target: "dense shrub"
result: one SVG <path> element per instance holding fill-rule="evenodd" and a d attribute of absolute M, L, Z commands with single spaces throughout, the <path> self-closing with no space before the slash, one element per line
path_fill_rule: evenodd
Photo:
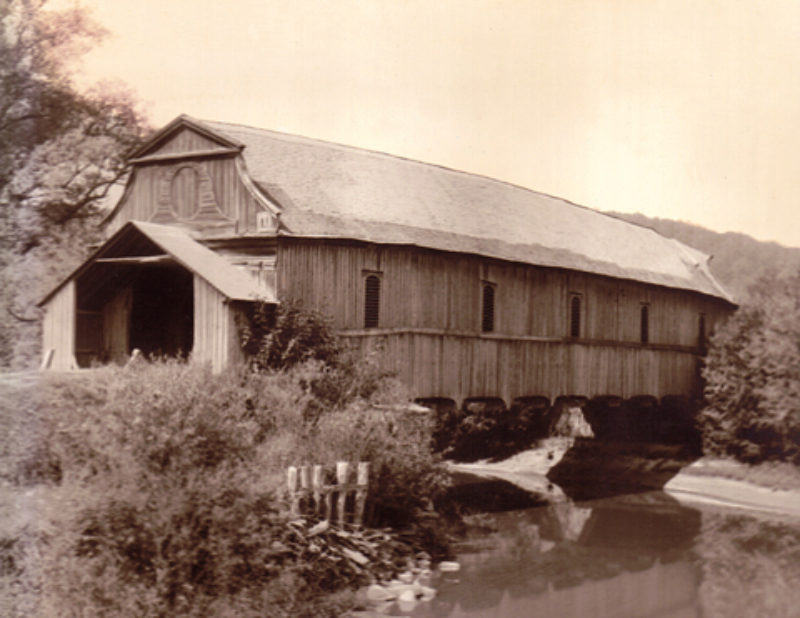
<path fill-rule="evenodd" d="M 369 498 L 367 509 L 368 520 L 372 525 L 402 527 L 427 519 L 431 514 L 434 501 L 446 487 L 448 477 L 430 453 L 431 420 L 428 415 L 408 412 L 402 409 L 362 409 L 355 406 L 327 415 L 320 419 L 311 437 L 314 452 L 330 459 L 335 455 L 351 461 L 367 461 L 371 463 Z"/>
<path fill-rule="evenodd" d="M 474 398 L 463 401 L 458 424 L 452 440 L 451 456 L 458 460 L 470 461 L 493 456 L 502 448 L 503 439 L 507 433 L 506 428 L 511 419 L 504 402 L 497 398 Z"/>
<path fill-rule="evenodd" d="M 349 347 L 333 334 L 329 318 L 322 313 L 307 309 L 298 301 L 288 300 L 277 306 L 258 302 L 246 320 L 239 322 L 239 332 L 242 348 L 246 356 L 249 368 L 256 373 L 270 373 L 293 370 L 299 382 L 312 396 L 305 403 L 304 413 L 309 421 L 326 411 L 341 408 L 358 399 L 368 400 L 389 384 L 392 374 L 381 369 L 374 354 L 365 355 Z"/>
<path fill-rule="evenodd" d="M 304 308 L 299 301 L 285 300 L 279 306 L 263 302 L 255 303 L 249 316 L 238 324 L 241 343 L 252 369 L 259 371 L 279 371 L 288 369 L 310 360 L 319 361 L 327 366 L 337 365 L 341 350 L 340 342 L 333 333 L 328 317 L 318 312 Z"/>
<path fill-rule="evenodd" d="M 800 274 L 784 280 L 765 279 L 751 293 L 752 303 L 741 307 L 713 336 L 703 372 L 707 405 L 699 417 L 705 448 L 710 451 L 730 454 L 746 461 L 781 460 L 800 462 L 800 335 Z"/>
<path fill-rule="evenodd" d="M 532 397 L 516 399 L 508 409 L 500 398 L 471 398 L 464 401 L 462 407 L 458 408 L 449 400 L 418 400 L 421 404 L 429 406 L 435 413 L 435 423 L 432 431 L 434 448 L 448 457 L 460 461 L 473 461 L 486 458 L 504 458 L 526 449 L 536 440 L 545 436 L 547 431 L 546 414 L 549 404 L 545 398 Z"/>
<path fill-rule="evenodd" d="M 41 613 L 85 615 L 338 615 L 347 597 L 324 601 L 328 594 L 365 576 L 334 562 L 321 562 L 301 552 L 287 551 L 287 511 L 283 493 L 286 466 L 362 459 L 372 462 L 368 508 L 369 523 L 400 526 L 417 531 L 416 539 L 435 540 L 435 527 L 430 525 L 430 506 L 444 486 L 444 478 L 428 448 L 426 419 L 375 408 L 398 398 L 400 388 L 362 368 L 369 384 L 332 385 L 349 394 L 332 407 L 317 397 L 316 382 L 336 382 L 337 368 L 308 361 L 284 372 L 232 372 L 215 375 L 206 368 L 175 362 L 138 363 L 125 369 L 105 368 L 19 387 L 8 399 L 15 408 L 3 410 L 3 417 L 15 419 L 17 435 L 40 448 L 21 450 L 4 441 L 2 474 L 17 485 L 46 481 L 64 500 L 40 518 L 48 523 L 37 532 L 32 554 L 42 556 L 25 577 L 37 571 Z"/>

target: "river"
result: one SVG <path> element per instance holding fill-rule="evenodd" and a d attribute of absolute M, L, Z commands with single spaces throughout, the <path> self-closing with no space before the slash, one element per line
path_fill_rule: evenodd
<path fill-rule="evenodd" d="M 421 617 L 493 617 L 550 616 L 562 618 L 583 617 L 761 617 L 800 616 L 800 518 L 772 515 L 715 506 L 684 503 L 664 491 L 633 493 L 576 502 L 563 496 L 554 501 L 552 487 L 549 495 L 524 495 L 499 482 L 474 484 L 473 493 L 506 498 L 490 501 L 489 511 L 470 515 L 470 533 L 455 547 L 461 571 L 441 574 L 435 582 L 437 597 L 404 612 L 394 606 L 388 614 Z"/>

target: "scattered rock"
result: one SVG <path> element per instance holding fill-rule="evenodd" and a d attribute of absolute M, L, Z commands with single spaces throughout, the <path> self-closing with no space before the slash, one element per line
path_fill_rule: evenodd
<path fill-rule="evenodd" d="M 315 536 L 324 532 L 328 530 L 330 526 L 329 520 L 322 520 L 317 524 L 312 527 L 308 532 L 309 537 Z"/>
<path fill-rule="evenodd" d="M 391 612 L 394 607 L 405 613 L 413 611 L 419 601 L 429 601 L 436 597 L 436 591 L 430 584 L 434 574 L 430 569 L 430 557 L 426 554 L 418 556 L 418 563 L 412 559 L 406 563 L 408 569 L 398 574 L 394 579 L 373 584 L 360 590 L 358 594 L 360 599 L 365 599 L 373 612 L 384 613 Z M 439 566 L 442 571 L 449 572 L 459 571 L 460 565 L 456 562 L 442 562 Z"/>
<path fill-rule="evenodd" d="M 436 594 L 436 590 L 433 588 L 425 586 L 421 586 L 421 597 L 422 601 L 429 601 L 434 598 Z"/>
<path fill-rule="evenodd" d="M 401 592 L 398 598 L 399 601 L 416 601 L 416 595 L 413 589 L 407 588 Z"/>
<path fill-rule="evenodd" d="M 367 588 L 366 597 L 372 603 L 382 603 L 386 601 L 394 600 L 397 596 L 396 592 L 392 590 L 376 584 L 372 584 Z"/>

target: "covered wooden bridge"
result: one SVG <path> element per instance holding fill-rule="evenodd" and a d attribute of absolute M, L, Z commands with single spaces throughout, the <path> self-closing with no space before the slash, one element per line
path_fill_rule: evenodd
<path fill-rule="evenodd" d="M 273 302 L 290 298 L 329 315 L 337 331 L 365 352 L 376 351 L 385 367 L 396 372 L 416 397 L 461 400 L 494 396 L 508 402 L 521 397 L 638 397 L 691 396 L 699 391 L 698 365 L 707 337 L 736 306 L 708 271 L 708 256 L 648 229 L 557 198 L 496 180 L 379 153 L 266 130 L 181 116 L 159 131 L 130 157 L 131 173 L 125 193 L 104 224 L 110 240 L 42 302 L 46 310 L 44 345 L 47 367 L 62 368 L 123 359 L 134 347 L 151 354 L 186 354 L 219 370 L 240 358 L 234 327 L 243 305 L 257 297 Z"/>

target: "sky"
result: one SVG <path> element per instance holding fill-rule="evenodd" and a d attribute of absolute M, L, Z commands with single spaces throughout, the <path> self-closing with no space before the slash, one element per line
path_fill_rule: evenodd
<path fill-rule="evenodd" d="M 125 83 L 143 103 L 151 122 L 159 127 L 183 112 L 198 118 L 241 123 L 376 150 L 493 177 L 600 210 L 630 212 L 691 222 L 720 232 L 735 231 L 800 247 L 800 2 L 775 0 L 380 0 L 79 0 L 111 34 L 84 59 L 82 81 L 114 79 Z"/>

